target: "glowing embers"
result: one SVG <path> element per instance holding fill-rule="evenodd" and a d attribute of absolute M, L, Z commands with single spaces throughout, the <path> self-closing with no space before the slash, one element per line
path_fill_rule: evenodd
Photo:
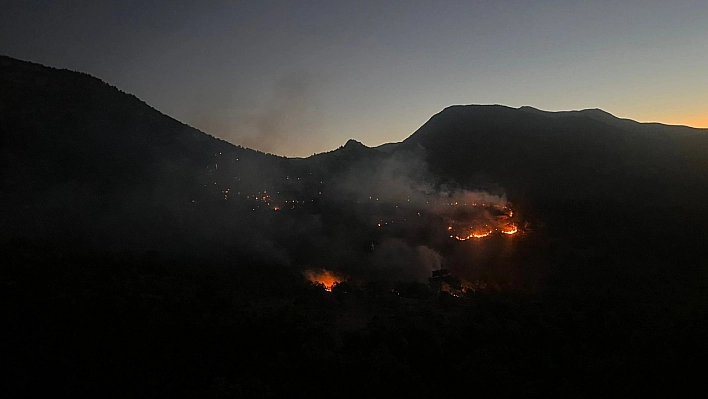
<path fill-rule="evenodd" d="M 488 226 L 473 228 L 471 228 L 460 234 L 452 234 L 450 237 L 460 241 L 464 241 L 472 239 L 480 239 L 488 237 L 498 231 L 500 233 L 509 236 L 513 236 L 519 232 L 518 226 L 514 223 L 508 223 L 493 229 Z M 449 227 L 448 226 L 448 231 L 452 231 L 453 229 Z"/>
<path fill-rule="evenodd" d="M 491 204 L 492 205 L 482 204 L 481 207 L 477 204 L 472 204 L 472 207 L 463 206 L 458 208 L 455 212 L 448 213 L 447 218 L 447 231 L 450 237 L 460 241 L 465 241 L 475 239 L 482 239 L 494 235 L 498 235 L 513 236 L 521 232 L 517 224 L 513 219 L 514 214 L 509 203 L 503 206 Z"/>
<path fill-rule="evenodd" d="M 345 279 L 337 275 L 332 272 L 325 270 L 309 270 L 305 272 L 305 277 L 312 283 L 318 285 L 322 285 L 326 291 L 331 292 L 334 286 L 343 281 Z"/>
<path fill-rule="evenodd" d="M 517 233 L 518 232 L 518 228 L 516 224 L 514 223 L 508 223 L 500 228 L 500 232 L 503 234 L 508 235 L 513 235 Z"/>
<path fill-rule="evenodd" d="M 471 235 L 472 238 L 483 238 L 488 236 L 491 235 L 492 231 L 487 229 L 482 229 L 484 230 L 475 230 Z"/>
<path fill-rule="evenodd" d="M 464 241 L 472 239 L 479 239 L 484 238 L 490 236 L 493 232 L 491 228 L 487 226 L 479 227 L 470 229 L 466 233 L 454 235 L 450 236 L 460 241 Z M 449 227 L 448 230 L 452 230 Z"/>

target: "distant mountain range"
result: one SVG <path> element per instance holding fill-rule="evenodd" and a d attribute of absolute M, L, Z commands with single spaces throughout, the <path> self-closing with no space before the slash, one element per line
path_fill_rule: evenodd
<path fill-rule="evenodd" d="M 416 162 L 424 165 L 426 182 L 437 188 L 452 186 L 505 194 L 510 201 L 536 206 L 574 201 L 609 204 L 624 207 L 680 206 L 700 209 L 708 200 L 708 130 L 624 120 L 598 109 L 552 113 L 529 107 L 514 108 L 498 105 L 450 106 L 434 116 L 404 141 L 370 148 L 352 140 L 336 150 L 302 159 L 289 159 L 244 148 L 213 137 L 157 111 L 135 97 L 86 74 L 52 68 L 0 56 L 0 151 L 2 228 L 8 236 L 80 230 L 92 225 L 111 226 L 91 231 L 94 240 L 123 230 L 124 236 L 138 235 L 148 220 L 151 232 L 143 231 L 143 238 L 157 231 L 167 236 L 197 229 L 188 220 L 211 220 L 225 227 L 225 217 L 208 207 L 195 214 L 192 206 L 227 199 L 269 198 L 276 193 L 316 207 L 320 198 L 331 198 L 354 169 L 364 182 L 386 162 Z M 256 210 L 249 201 L 239 208 Z M 240 221 L 251 220 L 239 213 Z M 207 241 L 215 240 L 211 232 Z"/>
<path fill-rule="evenodd" d="M 611 198 L 643 202 L 651 199 L 689 201 L 706 182 L 708 143 L 708 130 L 621 119 L 599 109 L 550 113 L 530 107 L 513 108 L 497 105 L 451 106 L 435 115 L 403 142 L 387 144 L 371 149 L 354 140 L 331 152 L 315 155 L 303 161 L 289 160 L 227 143 L 177 121 L 157 111 L 138 99 L 86 74 L 50 68 L 1 56 L 0 122 L 3 128 L 2 143 L 3 186 L 6 191 L 20 192 L 30 188 L 30 198 L 47 186 L 70 181 L 90 190 L 122 190 L 139 184 L 176 179 L 199 178 L 199 174 L 218 152 L 233 154 L 248 162 L 287 168 L 327 164 L 328 173 L 363 157 L 374 157 L 424 149 L 429 166 L 440 176 L 470 186 L 499 185 L 514 196 L 528 194 L 540 198 Z"/>

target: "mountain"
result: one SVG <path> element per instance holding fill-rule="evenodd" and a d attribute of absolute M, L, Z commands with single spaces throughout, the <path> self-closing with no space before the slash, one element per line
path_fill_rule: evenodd
<path fill-rule="evenodd" d="M 86 74 L 60 70 L 2 56 L 0 62 L 0 105 L 2 189 L 0 208 L 5 216 L 2 227 L 9 235 L 88 236 L 94 241 L 122 242 L 147 248 L 155 244 L 155 231 L 161 231 L 160 242 L 180 242 L 179 247 L 203 246 L 194 236 L 213 243 L 215 225 L 226 231 L 244 231 L 233 222 L 256 224 L 265 216 L 246 212 L 261 208 L 263 197 L 281 207 L 294 202 L 311 213 L 320 214 L 324 205 L 335 209 L 339 203 L 387 194 L 389 198 L 406 198 L 413 186 L 428 192 L 452 187 L 503 194 L 511 201 L 534 211 L 574 204 L 645 212 L 675 206 L 701 210 L 708 197 L 708 130 L 619 119 L 599 109 L 551 113 L 529 107 L 513 108 L 496 105 L 451 106 L 434 116 L 403 142 L 369 148 L 354 140 L 333 151 L 302 159 L 288 159 L 236 146 L 203 133 L 157 111 L 135 97 Z M 216 211 L 217 205 L 230 199 L 228 210 Z"/>
<path fill-rule="evenodd" d="M 201 180 L 200 173 L 207 165 L 214 164 L 215 153 L 234 155 L 249 161 L 276 164 L 281 158 L 233 145 L 199 131 L 157 111 L 135 97 L 86 74 L 46 67 L 5 57 L 0 57 L 0 122 L 2 126 L 2 165 L 5 170 L 3 188 L 16 191 L 32 186 L 31 195 L 36 197 L 50 187 L 79 181 L 97 194 L 119 192 L 131 187 L 167 181 Z"/>
<path fill-rule="evenodd" d="M 598 214 L 597 208 L 611 208 L 622 214 L 657 214 L 656 209 L 683 207 L 683 213 L 700 215 L 708 193 L 708 130 L 639 122 L 619 118 L 599 109 L 550 113 L 529 107 L 513 108 L 496 105 L 451 106 L 434 116 L 404 141 L 370 148 L 352 139 L 338 149 L 303 159 L 288 159 L 229 144 L 166 116 L 133 96 L 88 75 L 0 57 L 0 166 L 2 170 L 0 206 L 6 236 L 61 237 L 112 245 L 118 248 L 164 248 L 168 244 L 186 251 L 210 247 L 223 239 L 214 231 L 231 232 L 231 237 L 243 235 L 248 225 L 268 242 L 287 242 L 286 237 L 272 238 L 274 228 L 262 220 L 275 220 L 272 215 L 252 213 L 257 209 L 300 208 L 306 213 L 322 216 L 323 208 L 334 215 L 343 203 L 358 209 L 360 199 L 378 197 L 410 201 L 411 190 L 436 191 L 452 189 L 481 190 L 502 195 L 532 213 L 547 209 L 544 221 L 558 216 L 568 206 L 574 209 L 568 217 Z M 339 218 L 326 222 L 338 226 Z M 368 241 L 365 234 L 356 240 Z"/>
<path fill-rule="evenodd" d="M 615 117 L 601 109 L 564 112 L 546 112 L 527 107 L 516 109 L 499 105 L 484 106 L 450 106 L 433 117 L 395 149 L 401 151 L 424 148 L 430 168 L 438 174 L 470 186 L 500 185 L 511 197 L 539 200 L 575 200 L 616 201 L 626 204 L 659 204 L 666 203 L 698 206 L 708 198 L 708 159 L 704 156 L 708 151 L 708 130 L 657 124 L 645 124 Z"/>
<path fill-rule="evenodd" d="M 195 218 L 192 204 L 223 197 L 233 183 L 252 191 L 264 190 L 262 182 L 281 174 L 280 170 L 288 160 L 230 144 L 199 131 L 157 111 L 135 97 L 86 74 L 52 68 L 0 56 L 0 162 L 2 195 L 0 199 L 1 226 L 6 236 L 62 237 L 114 244 L 150 248 L 150 241 L 170 242 L 168 237 L 178 231 L 194 231 L 195 227 L 186 222 Z M 235 176 L 244 176 L 239 182 L 234 182 Z"/>
<path fill-rule="evenodd" d="M 370 148 L 352 139 L 338 149 L 303 159 L 282 158 L 227 143 L 163 115 L 133 96 L 88 75 L 0 56 L 0 351 L 11 368 L 0 380 L 5 393 L 51 390 L 63 396 L 103 396 L 290 397 L 442 396 L 518 396 L 548 392 L 566 396 L 648 395 L 661 389 L 698 391 L 689 382 L 702 380 L 708 328 L 707 276 L 708 131 L 619 119 L 600 109 L 552 113 L 531 108 L 474 105 L 446 107 L 404 141 Z"/>

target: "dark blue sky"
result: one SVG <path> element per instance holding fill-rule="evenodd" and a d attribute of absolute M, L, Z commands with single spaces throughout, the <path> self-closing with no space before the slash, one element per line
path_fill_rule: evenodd
<path fill-rule="evenodd" d="M 335 148 L 351 137 L 370 145 L 404 139 L 436 112 L 451 104 L 492 103 L 555 110 L 602 108 L 618 116 L 640 120 L 708 127 L 708 1 L 559 1 L 264 1 L 6 1 L 0 4 L 0 54 L 89 73 L 134 94 L 166 114 L 229 141 L 280 154 L 302 156 Z"/>

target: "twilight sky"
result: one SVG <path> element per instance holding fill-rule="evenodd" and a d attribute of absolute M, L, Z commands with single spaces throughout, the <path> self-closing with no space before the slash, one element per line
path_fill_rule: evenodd
<path fill-rule="evenodd" d="M 601 108 L 616 115 L 637 120 L 708 127 L 708 1 L 601 0 L 395 1 L 308 1 L 211 1 L 153 0 L 88 1 L 0 0 L 0 54 L 53 66 L 86 72 L 137 96 L 168 115 L 231 142 L 282 155 L 303 156 L 336 148 L 351 137 L 371 146 L 404 139 L 434 114 L 451 104 L 502 104 L 515 107 L 527 105 L 546 110 Z"/>

